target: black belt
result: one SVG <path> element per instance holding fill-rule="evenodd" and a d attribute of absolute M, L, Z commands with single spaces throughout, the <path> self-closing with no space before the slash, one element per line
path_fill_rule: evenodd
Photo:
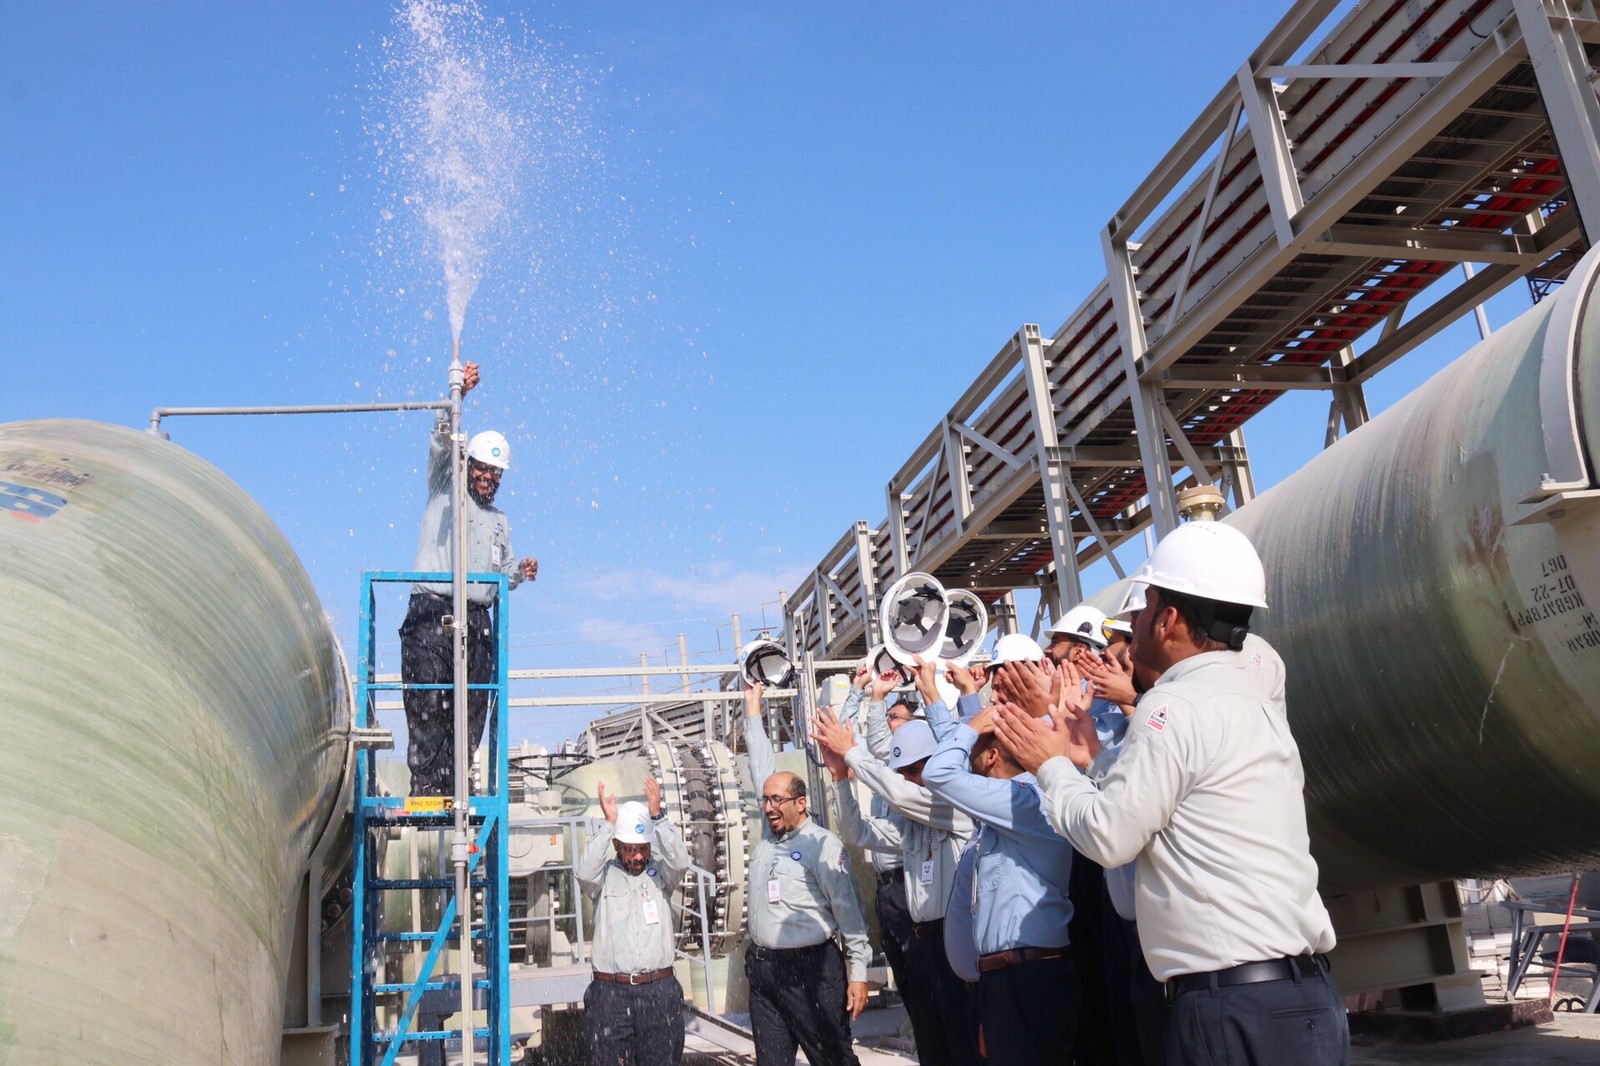
<path fill-rule="evenodd" d="M 813 952 L 833 944 L 830 939 L 817 944 L 791 948 L 769 948 L 751 943 L 747 949 L 747 954 L 759 960 L 769 961 L 792 957 L 805 953 Z"/>
<path fill-rule="evenodd" d="M 593 971 L 593 978 L 608 982 L 635 986 L 653 983 L 673 976 L 674 972 L 671 966 L 653 971 L 645 971 L 630 973 L 610 973 L 598 971 Z"/>
<path fill-rule="evenodd" d="M 1315 977 L 1329 971 L 1327 956 L 1310 954 L 1242 964 L 1216 971 L 1181 975 L 1168 981 L 1166 987 L 1168 1002 L 1187 992 L 1217 986 L 1226 987 L 1291 979 L 1297 975 L 1304 977 Z"/>
<path fill-rule="evenodd" d="M 937 919 L 926 922 L 913 922 L 912 927 L 915 936 L 920 939 L 925 939 L 942 934 L 943 919 Z"/>

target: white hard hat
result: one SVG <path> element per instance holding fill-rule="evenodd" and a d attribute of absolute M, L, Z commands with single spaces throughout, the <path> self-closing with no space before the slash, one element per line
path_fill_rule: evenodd
<path fill-rule="evenodd" d="M 470 459 L 504 470 L 510 465 L 510 445 L 506 438 L 498 432 L 490 430 L 480 432 L 473 436 L 468 443 L 467 454 Z"/>
<path fill-rule="evenodd" d="M 1266 608 L 1264 570 L 1258 554 L 1244 533 L 1222 522 L 1191 522 L 1174 529 L 1157 544 L 1149 559 L 1130 579 L 1135 585 L 1144 584 L 1211 601 L 1261 608 Z"/>
<path fill-rule="evenodd" d="M 746 644 L 740 655 L 740 672 L 742 680 L 747 684 L 759 683 L 765 686 L 786 687 L 794 678 L 794 668 L 782 646 L 770 638 L 759 638 Z"/>
<path fill-rule="evenodd" d="M 929 573 L 913 572 L 905 575 L 889 587 L 880 604 L 881 631 L 884 645 L 895 659 L 905 665 L 913 665 L 916 657 L 930 658 L 936 656 L 944 639 L 949 613 L 949 601 L 943 586 Z"/>
<path fill-rule="evenodd" d="M 1118 633 L 1131 638 L 1132 634 L 1132 626 L 1131 622 L 1120 617 L 1114 617 L 1106 620 L 1102 627 L 1102 631 L 1106 636 L 1109 645 L 1110 633 Z"/>
<path fill-rule="evenodd" d="M 997 665 L 1009 662 L 1021 662 L 1025 661 L 1037 663 L 1045 657 L 1045 653 L 1036 640 L 1023 634 L 1014 633 L 1002 636 L 996 643 L 992 662 Z"/>
<path fill-rule="evenodd" d="M 651 843 L 653 836 L 653 822 L 645 804 L 637 801 L 628 801 L 618 805 L 614 839 L 625 844 L 640 844 Z"/>
<path fill-rule="evenodd" d="M 1072 608 L 1047 631 L 1049 634 L 1065 636 L 1088 643 L 1097 648 L 1105 648 L 1109 642 L 1102 631 L 1107 619 L 1106 615 L 1098 609 L 1085 603 Z"/>
<path fill-rule="evenodd" d="M 888 762 L 889 769 L 897 770 L 914 764 L 932 755 L 938 745 L 931 727 L 926 721 L 916 720 L 904 724 L 893 734 L 891 756 Z"/>
<path fill-rule="evenodd" d="M 982 600 L 975 594 L 965 589 L 947 590 L 948 616 L 939 653 L 940 658 L 959 665 L 966 665 L 983 642 L 988 628 L 988 616 Z"/>
<path fill-rule="evenodd" d="M 902 663 L 883 645 L 874 645 L 867 656 L 867 661 L 871 673 L 874 677 L 892 670 L 899 672 L 902 686 L 911 684 L 914 679 L 913 664 Z"/>

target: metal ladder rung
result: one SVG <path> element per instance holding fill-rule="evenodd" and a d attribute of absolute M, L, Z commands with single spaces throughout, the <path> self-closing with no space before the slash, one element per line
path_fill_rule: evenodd
<path fill-rule="evenodd" d="M 425 1031 L 408 1032 L 399 1042 L 403 1043 L 418 1041 L 438 1041 L 461 1038 L 462 1034 L 461 1029 L 449 1030 Z M 371 1034 L 371 1043 L 390 1043 L 395 1041 L 395 1031 L 384 1031 Z M 487 1027 L 472 1029 L 473 1038 L 486 1038 L 491 1034 Z"/>
<path fill-rule="evenodd" d="M 420 986 L 413 983 L 385 983 L 373 985 L 372 990 L 375 994 L 392 994 L 408 992 Z M 431 981 L 422 983 L 419 988 L 425 991 L 452 990 L 460 990 L 460 980 Z M 486 980 L 474 980 L 473 987 L 477 989 L 486 989 L 490 988 L 490 982 Z"/>
<path fill-rule="evenodd" d="M 455 889 L 454 878 L 385 879 L 374 879 L 367 880 L 367 887 L 383 890 L 400 890 Z M 475 888 L 484 888 L 488 882 L 482 878 L 470 878 L 469 886 Z"/>
<path fill-rule="evenodd" d="M 376 940 L 394 942 L 431 942 L 435 937 L 437 933 L 427 931 L 419 932 L 380 933 L 372 935 L 372 939 Z M 471 939 L 475 941 L 484 939 L 485 931 L 480 928 L 474 928 L 471 933 Z M 445 943 L 450 944 L 455 944 L 459 942 L 459 936 L 454 934 L 446 934 Z"/>

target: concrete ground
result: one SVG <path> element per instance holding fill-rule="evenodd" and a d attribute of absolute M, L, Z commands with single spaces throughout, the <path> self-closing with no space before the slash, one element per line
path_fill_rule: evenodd
<path fill-rule="evenodd" d="M 1422 1066 L 1429 1064 L 1479 1063 L 1500 1066 L 1530 1066 L 1534 1064 L 1600 1064 L 1600 1016 L 1558 1012 L 1553 1022 L 1536 1027 L 1432 1044 L 1371 1043 L 1354 1045 L 1352 1059 L 1354 1066 Z"/>

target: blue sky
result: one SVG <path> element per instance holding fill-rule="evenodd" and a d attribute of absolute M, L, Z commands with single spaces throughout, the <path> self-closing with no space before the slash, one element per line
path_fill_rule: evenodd
<path fill-rule="evenodd" d="M 1285 0 L 1238 0 L 1219 18 L 1213 5 L 584 3 L 483 4 L 485 21 L 461 43 L 513 72 L 505 103 L 530 132 L 533 155 L 519 171 L 516 209 L 487 235 L 483 280 L 466 313 L 462 352 L 484 365 L 484 385 L 470 400 L 469 427 L 504 429 L 516 452 L 501 495 L 519 549 L 542 559 L 538 585 L 514 595 L 513 666 L 616 665 L 663 657 L 685 630 L 693 660 L 729 656 L 728 612 L 740 610 L 748 633 L 856 519 L 882 520 L 884 482 L 1022 322 L 1054 329 L 1101 278 L 1100 227 L 1287 8 Z M 422 223 L 402 198 L 411 176 L 393 154 L 393 124 L 409 90 L 386 65 L 404 34 L 385 3 L 82 3 L 17 7 L 0 44 L 0 312 L 11 336 L 0 421 L 71 416 L 143 427 L 155 405 L 369 402 L 442 393 L 450 343 L 442 272 Z M 261 502 L 297 547 L 347 642 L 353 640 L 359 572 L 410 566 L 420 508 L 427 414 L 171 421 L 172 439 L 218 465 Z M 1320 448 L 1325 398 L 1293 395 L 1247 427 L 1259 488 L 1271 485 Z M 1468 322 L 1379 378 L 1368 394 L 1376 412 L 1476 339 Z M 570 735 L 588 715 L 524 715 L 512 727 L 537 741 Z M 1517 286 L 1489 308 L 1497 326 L 1528 305 Z"/>

